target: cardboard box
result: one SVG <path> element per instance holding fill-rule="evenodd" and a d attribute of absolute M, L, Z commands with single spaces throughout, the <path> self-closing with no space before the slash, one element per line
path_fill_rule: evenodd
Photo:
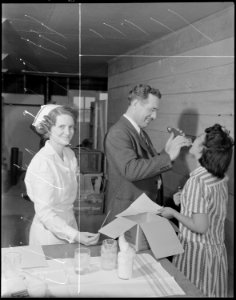
<path fill-rule="evenodd" d="M 137 225 L 133 227 L 125 233 L 125 237 L 127 241 L 133 245 L 135 250 L 138 251 L 140 251 L 150 249 L 150 248 L 149 244 L 141 227 L 140 224 L 146 222 L 150 221 L 150 219 L 152 219 L 149 213 L 142 213 L 144 214 L 140 214 L 133 216 L 127 216 L 126 218 L 134 221 L 138 224 Z"/>
<path fill-rule="evenodd" d="M 137 251 L 143 251 L 141 250 L 151 249 L 154 255 L 158 259 L 185 252 L 177 236 L 174 228 L 169 220 L 156 214 L 160 206 L 155 203 L 144 194 L 142 194 L 138 199 L 131 204 L 125 211 L 118 215 L 116 219 L 100 229 L 99 232 L 115 239 L 124 233 L 127 241 L 131 243 Z"/>
<path fill-rule="evenodd" d="M 132 216 L 125 217 L 135 222 L 137 225 L 132 228 L 125 233 L 126 240 L 131 243 L 134 247 L 136 251 L 140 251 L 150 249 L 152 244 L 153 248 L 156 248 L 156 243 L 152 241 L 158 238 L 158 246 L 156 250 L 158 258 L 170 256 L 176 254 L 180 251 L 183 252 L 182 247 L 178 241 L 176 236 L 174 224 L 170 221 L 160 216 L 157 216 L 151 213 L 144 213 Z"/>

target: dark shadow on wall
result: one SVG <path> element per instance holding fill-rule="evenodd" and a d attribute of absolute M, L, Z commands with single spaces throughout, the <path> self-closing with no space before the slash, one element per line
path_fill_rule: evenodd
<path fill-rule="evenodd" d="M 199 120 L 199 115 L 198 110 L 194 109 L 185 109 L 187 110 L 183 110 L 180 116 L 178 123 L 178 128 L 184 131 L 186 135 L 192 139 L 192 142 L 195 138 L 197 133 L 198 124 Z M 180 180 L 182 181 L 178 184 L 181 186 L 185 185 L 186 179 L 191 171 L 191 167 L 194 163 L 194 161 L 189 153 L 189 151 L 190 147 L 183 147 L 181 151 L 179 156 L 177 160 L 176 167 L 177 168 L 181 168 L 181 174 L 183 173 L 186 175 Z M 176 172 L 179 173 L 177 169 L 176 169 Z"/>
<path fill-rule="evenodd" d="M 189 135 L 190 136 L 196 137 L 199 119 L 199 115 L 198 110 L 194 109 L 185 109 L 187 110 L 183 110 L 180 116 L 178 124 L 178 127 L 184 131 L 187 136 Z"/>
<path fill-rule="evenodd" d="M 180 212 L 180 206 L 175 205 L 173 198 L 173 194 L 177 192 L 179 187 L 183 188 L 188 178 L 193 166 L 195 161 L 189 153 L 190 147 L 182 147 L 180 154 L 173 165 L 172 171 L 176 173 L 181 175 L 178 181 L 180 182 L 175 182 L 172 187 L 172 195 L 168 197 L 165 197 L 164 202 L 164 206 L 171 207 L 176 210 Z M 182 111 L 180 115 L 179 120 L 176 126 L 183 131 L 187 137 L 190 137 L 193 141 L 196 136 L 198 126 L 199 118 L 199 112 L 195 109 L 187 109 Z M 179 222 L 174 218 L 170 220 L 177 226 L 179 226 Z M 172 257 L 167 258 L 172 262 Z"/>

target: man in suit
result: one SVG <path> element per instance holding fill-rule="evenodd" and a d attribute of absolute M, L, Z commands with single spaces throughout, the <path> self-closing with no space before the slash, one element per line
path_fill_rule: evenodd
<path fill-rule="evenodd" d="M 105 153 L 108 167 L 106 197 L 106 213 L 110 212 L 107 223 L 112 221 L 116 215 L 124 210 L 143 193 L 146 193 L 149 198 L 160 205 L 163 205 L 163 199 L 160 199 L 160 190 L 162 185 L 161 178 L 161 174 L 172 168 L 172 162 L 176 159 L 180 152 L 181 147 L 188 146 L 189 141 L 184 136 L 177 136 L 175 139 L 172 133 L 163 150 L 159 153 L 155 150 L 149 137 L 143 129 L 156 117 L 159 106 L 159 102 L 161 95 L 159 90 L 146 85 L 139 84 L 132 89 L 129 93 L 128 99 L 129 105 L 125 114 L 111 127 L 106 136 L 104 142 Z M 159 193 L 159 200 L 157 196 Z"/>

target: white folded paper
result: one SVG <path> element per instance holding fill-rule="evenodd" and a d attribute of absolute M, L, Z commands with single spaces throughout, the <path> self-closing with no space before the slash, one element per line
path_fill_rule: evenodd
<path fill-rule="evenodd" d="M 127 216 L 134 215 L 142 213 L 152 213 L 156 214 L 162 207 L 154 202 L 144 193 L 143 193 L 125 210 L 121 212 L 122 213 L 116 215 L 116 217 Z"/>

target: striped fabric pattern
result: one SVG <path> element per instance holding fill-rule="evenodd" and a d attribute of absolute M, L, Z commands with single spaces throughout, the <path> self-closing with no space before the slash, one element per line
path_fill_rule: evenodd
<path fill-rule="evenodd" d="M 180 223 L 180 230 L 179 237 L 185 251 L 181 254 L 174 257 L 173 262 L 183 274 L 200 289 L 206 296 L 213 297 L 227 297 L 227 276 L 228 268 L 227 255 L 224 240 L 224 225 L 227 212 L 228 192 L 227 177 L 219 179 L 208 173 L 204 167 L 199 167 L 191 173 L 189 178 L 184 187 L 181 197 L 181 214 L 191 217 L 193 213 L 207 213 L 210 226 L 205 234 L 196 233 L 191 231 Z"/>
<path fill-rule="evenodd" d="M 156 297 L 160 297 L 165 296 L 163 297 L 174 295 L 184 295 L 185 293 L 178 285 L 175 281 L 173 277 L 172 279 L 169 274 L 166 272 L 166 278 L 163 274 L 162 267 L 159 262 L 157 262 L 148 254 L 138 254 L 140 255 L 136 255 L 136 262 L 138 266 L 139 270 L 142 274 L 146 281 L 149 285 Z M 158 268 L 154 268 L 155 264 L 159 264 Z"/>

